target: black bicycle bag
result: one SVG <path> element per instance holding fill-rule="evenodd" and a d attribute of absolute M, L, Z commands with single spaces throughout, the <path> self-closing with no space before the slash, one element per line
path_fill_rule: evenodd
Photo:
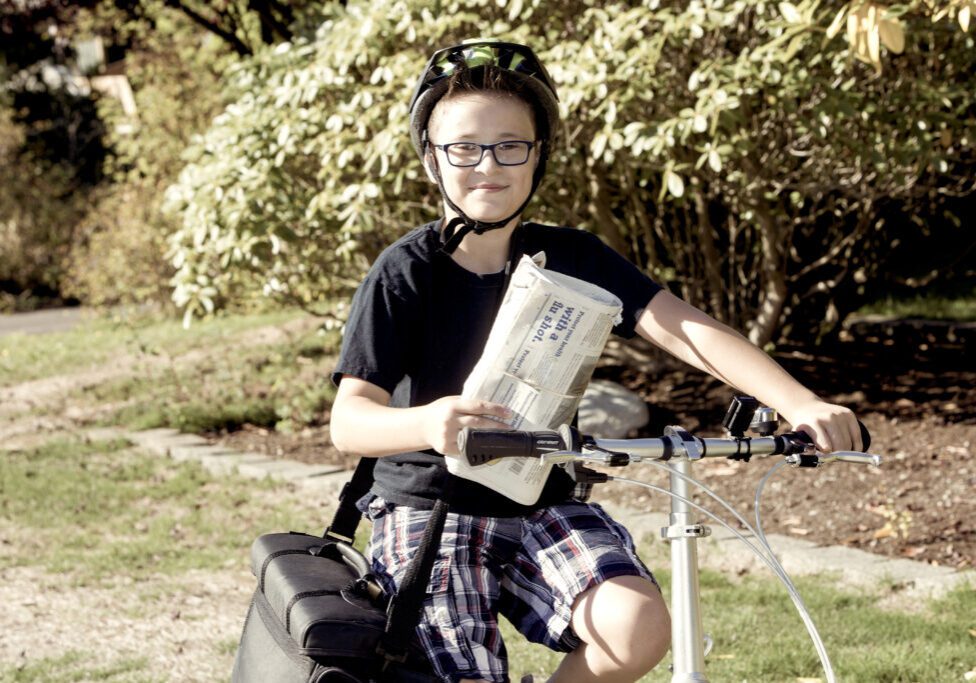
<path fill-rule="evenodd" d="M 430 683 L 440 680 L 427 672 L 426 660 L 414 643 L 414 631 L 446 513 L 446 506 L 435 506 L 422 543 L 397 596 L 388 596 L 370 572 L 369 561 L 350 544 L 361 514 L 351 505 L 371 480 L 371 463 L 361 464 L 340 497 L 340 507 L 324 537 L 295 532 L 263 534 L 252 543 L 250 564 L 257 583 L 246 618 L 231 677 L 232 683 Z"/>
<path fill-rule="evenodd" d="M 372 579 L 366 559 L 348 544 L 301 533 L 274 533 L 260 536 L 251 547 L 251 568 L 258 582 L 246 620 L 233 678 L 234 682 L 279 681 L 283 683 L 328 680 L 313 675 L 319 661 L 331 661 L 348 669 L 361 668 L 357 663 L 375 663 L 377 646 L 385 628 L 388 598 Z M 283 672 L 294 672 L 286 679 L 282 677 Z"/>

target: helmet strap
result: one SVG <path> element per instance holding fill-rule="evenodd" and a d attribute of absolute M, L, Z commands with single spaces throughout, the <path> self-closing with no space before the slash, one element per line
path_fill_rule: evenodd
<path fill-rule="evenodd" d="M 487 231 L 504 227 L 513 219 L 519 216 L 530 202 L 543 177 L 546 163 L 546 150 L 543 149 L 539 162 L 533 175 L 533 181 L 531 189 L 523 203 L 509 216 L 501 220 L 490 222 L 479 221 L 471 218 L 450 198 L 445 188 L 436 158 L 433 159 L 432 172 L 437 183 L 438 188 L 447 205 L 458 215 L 446 224 L 443 233 L 441 251 L 449 255 L 453 254 L 467 235 L 472 232 L 479 235 Z"/>

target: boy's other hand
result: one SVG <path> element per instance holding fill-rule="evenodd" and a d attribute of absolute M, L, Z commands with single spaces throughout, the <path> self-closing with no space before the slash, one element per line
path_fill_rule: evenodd
<path fill-rule="evenodd" d="M 476 429 L 511 429 L 504 421 L 512 418 L 512 411 L 502 405 L 477 399 L 469 399 L 458 396 L 444 397 L 424 406 L 425 415 L 422 424 L 423 436 L 431 448 L 443 455 L 460 456 L 457 444 L 458 433 L 465 427 Z"/>
<path fill-rule="evenodd" d="M 861 451 L 863 447 L 860 430 L 854 413 L 846 407 L 821 401 L 816 401 L 798 407 L 783 414 L 796 431 L 803 431 L 812 438 L 818 450 L 825 453 L 850 450 Z"/>

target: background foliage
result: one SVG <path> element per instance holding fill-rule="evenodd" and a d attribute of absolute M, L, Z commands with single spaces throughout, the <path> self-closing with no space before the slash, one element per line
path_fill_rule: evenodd
<path fill-rule="evenodd" d="M 0 14 L 0 188 L 0 230 L 7 239 L 0 241 L 0 307 L 15 308 L 30 308 L 40 297 L 75 298 L 91 305 L 169 300 L 172 268 L 165 256 L 166 239 L 175 227 L 159 210 L 164 188 L 173 182 L 182 164 L 180 157 L 192 135 L 203 130 L 226 103 L 220 81 L 227 66 L 271 43 L 290 38 L 292 28 L 316 23 L 312 3 L 269 0 L 223 0 L 217 3 L 188 0 L 83 0 L 71 4 L 53 0 L 5 4 Z M 123 73 L 133 89 L 138 114 L 127 115 L 118 101 L 94 91 L 87 77 Z M 81 70 L 77 41 L 96 37 L 103 39 L 107 63 L 90 72 Z"/>
<path fill-rule="evenodd" d="M 334 294 L 347 293 L 381 247 L 409 228 L 436 216 L 438 203 L 408 142 L 406 105 L 412 84 L 429 48 L 484 34 L 536 45 L 559 87 L 563 114 L 562 143 L 531 217 L 592 229 L 690 300 L 737 326 L 748 328 L 756 342 L 768 342 L 785 322 L 800 337 L 821 331 L 807 320 L 834 322 L 885 271 L 894 241 L 937 231 L 950 235 L 963 198 L 973 189 L 973 39 L 948 20 L 934 21 L 927 5 L 874 10 L 909 43 L 898 55 L 883 45 L 864 54 L 855 42 L 874 25 L 862 22 L 853 30 L 854 50 L 829 24 L 860 16 L 861 6 L 748 2 L 630 3 L 455 1 L 432 5 L 414 0 L 376 0 L 332 9 L 314 38 L 280 45 L 241 65 L 229 81 L 237 97 L 190 152 L 191 162 L 168 193 L 168 206 L 182 221 L 172 240 L 177 301 L 192 315 L 257 289 L 324 309 Z"/>
<path fill-rule="evenodd" d="M 69 37 L 100 34 L 124 49 L 126 69 L 138 101 L 138 120 L 125 117 L 114 100 L 97 101 L 90 119 L 106 151 L 87 185 L 78 186 L 77 164 L 30 144 L 30 129 L 6 87 L 0 109 L 0 152 L 17 154 L 17 164 L 5 165 L 0 278 L 28 290 L 33 282 L 96 304 L 166 298 L 169 292 L 188 317 L 254 300 L 297 302 L 309 310 L 343 316 L 334 303 L 347 297 L 379 250 L 405 231 L 439 215 L 439 200 L 408 143 L 406 103 L 430 48 L 484 35 L 533 44 L 559 86 L 563 119 L 560 145 L 528 218 L 592 229 L 677 293 L 765 343 L 780 337 L 815 339 L 867 299 L 976 283 L 971 256 L 976 238 L 961 218 L 973 209 L 974 45 L 968 29 L 973 0 L 912 0 L 906 3 L 724 0 L 617 2 L 529 0 L 378 0 L 324 3 L 229 0 L 216 4 L 184 0 L 84 0 L 69 11 L 61 3 L 39 0 L 14 18 L 33 30 L 34 41 L 4 42 L 7 78 L 12 81 L 45 53 L 57 63 L 70 61 Z M 65 36 L 48 46 L 49 22 L 56 20 Z M 53 208 L 42 197 L 62 197 Z"/>
<path fill-rule="evenodd" d="M 219 84 L 223 70 L 234 61 L 226 46 L 212 36 L 197 30 L 187 18 L 159 7 L 146 7 L 137 19 L 103 5 L 89 19 L 92 34 L 106 23 L 126 32 L 131 48 L 126 52 L 125 65 L 139 111 L 136 120 L 125 114 L 118 100 L 101 96 L 98 101 L 99 116 L 111 132 L 107 137 L 112 153 L 104 165 L 106 180 L 89 195 L 89 209 L 77 227 L 79 234 L 69 260 L 65 289 L 92 305 L 167 300 L 172 269 L 165 258 L 166 237 L 175 227 L 160 211 L 162 195 L 182 167 L 181 154 L 195 132 L 203 130 L 226 103 Z"/>

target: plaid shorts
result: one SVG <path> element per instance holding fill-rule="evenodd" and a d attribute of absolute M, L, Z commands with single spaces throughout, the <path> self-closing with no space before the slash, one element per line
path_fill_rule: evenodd
<path fill-rule="evenodd" d="M 451 683 L 467 677 L 502 683 L 508 681 L 506 653 L 495 616 L 501 612 L 528 640 L 565 653 L 574 649 L 581 643 L 570 627 L 573 605 L 579 594 L 614 576 L 637 575 L 656 583 L 636 553 L 631 535 L 596 503 L 570 502 L 546 508 L 525 517 L 501 518 L 448 513 L 417 635 L 438 676 Z M 363 507 L 374 524 L 370 550 L 374 570 L 390 592 L 398 586 L 423 534 L 430 511 L 391 504 L 375 496 Z"/>

